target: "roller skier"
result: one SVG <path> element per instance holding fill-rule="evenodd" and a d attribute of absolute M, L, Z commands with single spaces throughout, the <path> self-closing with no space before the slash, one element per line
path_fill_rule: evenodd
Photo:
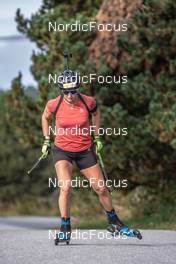
<path fill-rule="evenodd" d="M 74 161 L 83 175 L 90 181 L 91 177 L 95 179 L 91 186 L 97 194 L 100 202 L 104 209 L 107 219 L 109 225 L 107 229 L 114 236 L 118 235 L 118 234 L 141 239 L 142 237 L 138 230 L 130 230 L 119 218 L 114 210 L 110 193 L 105 184 L 100 186 L 99 181 L 105 180 L 96 155 L 102 152 L 103 144 L 98 132 L 100 125 L 100 112 L 94 98 L 79 92 L 80 82 L 77 73 L 69 69 L 68 64 L 68 59 L 69 55 L 65 54 L 66 61 L 67 61 L 65 69 L 59 79 L 59 86 L 61 94 L 57 97 L 48 101 L 42 115 L 42 129 L 44 138 L 44 142 L 42 148 L 42 155 L 47 156 L 51 149 L 51 141 L 49 132 L 49 128 L 52 118 L 55 118 L 56 131 L 62 131 L 62 134 L 56 134 L 52 151 L 57 177 L 59 181 L 62 181 L 62 186 L 60 186 L 59 199 L 58 201 L 61 218 L 60 230 L 56 235 L 55 243 L 56 245 L 60 242 L 64 242 L 69 243 L 71 235 L 71 227 L 70 210 L 71 202 L 70 198 L 73 163 Z M 84 133 L 77 135 L 72 135 L 71 130 L 73 127 L 78 126 L 85 131 L 89 131 L 90 124 L 89 119 L 90 115 L 95 128 L 94 133 L 94 139 L 92 140 L 90 133 Z M 67 129 L 67 134 L 63 133 Z"/>

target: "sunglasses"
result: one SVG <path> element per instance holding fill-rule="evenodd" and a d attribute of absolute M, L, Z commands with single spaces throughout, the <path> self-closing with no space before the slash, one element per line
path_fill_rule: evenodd
<path fill-rule="evenodd" d="M 63 90 L 63 92 L 66 96 L 67 95 L 70 93 L 73 95 L 78 93 L 78 91 L 76 90 Z"/>

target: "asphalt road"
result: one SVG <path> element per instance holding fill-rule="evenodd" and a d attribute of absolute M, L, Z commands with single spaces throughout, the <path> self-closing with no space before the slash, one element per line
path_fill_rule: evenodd
<path fill-rule="evenodd" d="M 176 231 L 150 230 L 142 230 L 143 238 L 144 239 L 140 240 L 133 238 L 111 238 L 105 230 L 73 230 L 73 237 L 69 246 L 64 243 L 54 246 L 55 227 L 57 226 L 58 222 L 57 218 L 44 218 L 28 217 L 6 218 L 0 217 L 0 264 L 19 264 L 23 263 L 28 264 L 56 264 L 64 264 L 68 263 L 79 264 L 93 264 L 106 263 L 133 264 L 157 264 L 176 263 Z"/>

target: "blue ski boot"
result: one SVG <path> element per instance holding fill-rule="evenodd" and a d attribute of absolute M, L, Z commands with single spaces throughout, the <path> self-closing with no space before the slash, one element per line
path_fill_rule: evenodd
<path fill-rule="evenodd" d="M 109 225 L 107 229 L 114 237 L 119 235 L 124 236 L 131 237 L 135 237 L 139 239 L 142 239 L 142 236 L 139 230 L 135 230 L 129 229 L 129 227 L 124 224 L 118 217 L 114 209 L 111 211 L 106 211 Z"/>
<path fill-rule="evenodd" d="M 61 218 L 61 224 L 59 232 L 56 234 L 55 243 L 55 245 L 58 245 L 58 243 L 63 242 L 64 242 L 68 245 L 70 241 L 71 235 L 71 227 L 70 218 Z"/>

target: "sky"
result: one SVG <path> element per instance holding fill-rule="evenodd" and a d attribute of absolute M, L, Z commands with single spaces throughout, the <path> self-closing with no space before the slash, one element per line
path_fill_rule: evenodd
<path fill-rule="evenodd" d="M 17 76 L 19 71 L 21 71 L 23 76 L 22 82 L 25 86 L 32 85 L 37 86 L 30 72 L 30 65 L 32 64 L 31 60 L 32 50 L 36 50 L 36 45 L 25 38 L 20 38 L 10 39 L 11 36 L 23 36 L 16 30 L 16 23 L 14 19 L 17 8 L 20 8 L 25 17 L 30 17 L 32 13 L 35 13 L 39 8 L 41 6 L 42 0 L 32 0 L 28 1 L 16 0 L 5 0 L 7 1 L 0 0 L 0 89 L 9 89 L 11 84 L 12 79 Z"/>

